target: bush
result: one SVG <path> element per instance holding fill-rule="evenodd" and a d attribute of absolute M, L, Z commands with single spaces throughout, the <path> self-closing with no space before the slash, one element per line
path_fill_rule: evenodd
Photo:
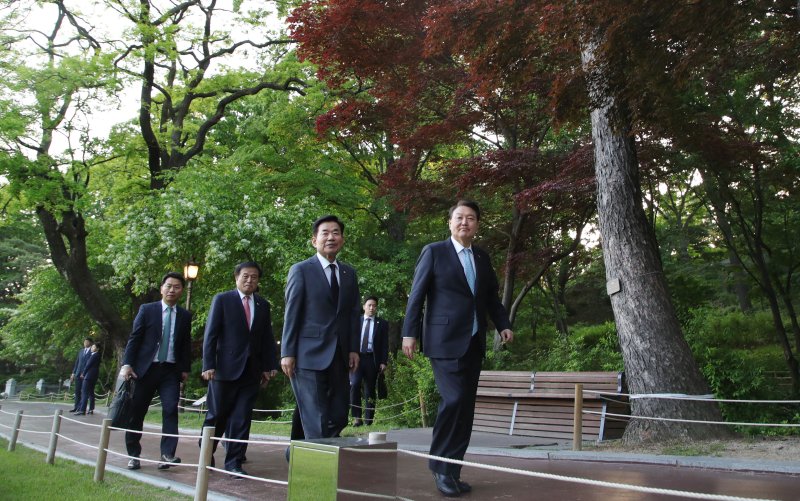
<path fill-rule="evenodd" d="M 399 351 L 397 355 L 391 354 L 386 376 L 388 392 L 388 397 L 378 404 L 379 408 L 391 406 L 385 411 L 386 415 L 376 416 L 382 419 L 392 417 L 391 422 L 401 427 L 419 427 L 422 422 L 419 398 L 421 393 L 426 409 L 426 423 L 431 426 L 436 415 L 438 404 L 440 399 L 435 384 L 432 369 L 428 358 L 418 353 L 411 361 Z"/>
<path fill-rule="evenodd" d="M 623 371 L 623 365 L 622 356 L 619 349 L 615 325 L 612 321 L 597 325 L 572 327 L 570 337 L 559 336 L 553 340 L 552 344 L 540 352 L 536 369 L 544 371 Z"/>

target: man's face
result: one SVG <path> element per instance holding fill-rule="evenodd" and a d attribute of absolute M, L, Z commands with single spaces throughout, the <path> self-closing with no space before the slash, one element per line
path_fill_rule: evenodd
<path fill-rule="evenodd" d="M 160 289 L 162 299 L 167 305 L 173 306 L 177 303 L 181 296 L 183 291 L 183 284 L 176 278 L 170 277 L 165 280 Z"/>
<path fill-rule="evenodd" d="M 83 343 L 85 348 L 89 348 L 92 344 L 92 342 L 88 340 L 84 340 L 84 342 Z"/>
<path fill-rule="evenodd" d="M 469 207 L 461 206 L 455 209 L 449 221 L 449 226 L 452 236 L 457 240 L 471 242 L 477 232 L 479 227 L 479 223 L 476 212 Z"/>
<path fill-rule="evenodd" d="M 236 283 L 237 289 L 246 295 L 250 295 L 254 293 L 258 286 L 260 276 L 257 268 L 253 267 L 246 267 L 241 269 L 239 273 L 236 277 Z"/>
<path fill-rule="evenodd" d="M 363 307 L 364 315 L 367 317 L 374 317 L 376 313 L 377 309 L 377 301 L 370 299 L 364 303 Z"/>
<path fill-rule="evenodd" d="M 316 249 L 318 253 L 332 261 L 341 249 L 344 243 L 344 238 L 338 223 L 334 222 L 324 222 L 319 226 L 316 234 L 312 238 L 312 244 Z"/>

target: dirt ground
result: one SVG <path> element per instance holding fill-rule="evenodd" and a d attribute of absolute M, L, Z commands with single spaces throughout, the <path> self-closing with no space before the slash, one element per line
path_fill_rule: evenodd
<path fill-rule="evenodd" d="M 800 461 L 800 436 L 762 437 L 744 438 L 722 441 L 694 441 L 690 443 L 678 443 L 668 444 L 627 446 L 618 441 L 606 442 L 594 445 L 590 448 L 585 446 L 583 450 L 595 450 L 599 451 L 688 456 L 702 456 L 779 461 Z"/>

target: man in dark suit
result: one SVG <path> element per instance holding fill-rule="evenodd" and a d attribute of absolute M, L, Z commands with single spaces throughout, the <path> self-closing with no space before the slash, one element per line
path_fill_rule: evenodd
<path fill-rule="evenodd" d="M 203 346 L 203 368 L 202 377 L 209 382 L 208 409 L 203 426 L 215 426 L 215 436 L 220 437 L 225 434 L 227 438 L 246 441 L 249 437 L 251 415 L 260 385 L 265 385 L 277 372 L 277 351 L 272 328 L 270 306 L 266 299 L 255 293 L 262 273 L 260 266 L 254 262 L 244 262 L 237 265 L 234 272 L 236 289 L 218 294 L 212 300 L 205 331 Z M 225 469 L 235 474 L 233 478 L 238 479 L 247 474 L 241 467 L 244 448 L 242 442 L 226 442 Z"/>
<path fill-rule="evenodd" d="M 96 342 L 90 347 L 90 352 L 85 361 L 80 377 L 82 388 L 81 390 L 82 394 L 81 401 L 74 415 L 77 416 L 88 414 L 92 414 L 95 406 L 95 398 L 94 391 L 96 382 L 99 376 L 99 372 L 101 359 L 100 344 Z"/>
<path fill-rule="evenodd" d="M 161 301 L 144 304 L 140 308 L 134 320 L 132 330 L 123 355 L 123 365 L 120 371 L 120 378 L 136 380 L 131 406 L 131 418 L 127 429 L 141 431 L 144 419 L 156 391 L 160 395 L 162 415 L 162 433 L 178 435 L 178 409 L 181 383 L 185 381 L 191 368 L 191 313 L 177 305 L 185 286 L 185 279 L 181 273 L 169 272 L 163 276 L 160 287 Z M 160 446 L 160 462 L 157 469 L 166 469 L 182 460 L 175 455 L 178 441 L 177 437 L 162 436 Z M 128 455 L 137 458 L 141 455 L 141 433 L 129 431 L 124 435 Z M 128 469 L 136 470 L 142 467 L 138 459 L 129 459 Z"/>
<path fill-rule="evenodd" d="M 479 228 L 480 210 L 475 202 L 461 200 L 449 210 L 450 239 L 424 246 L 417 262 L 403 328 L 403 351 L 409 358 L 413 358 L 417 341 L 421 336 L 423 351 L 430 359 L 441 401 L 434 426 L 430 455 L 453 459 L 462 460 L 469 444 L 473 421 L 475 400 L 482 361 L 486 347 L 487 315 L 491 318 L 504 343 L 512 341 L 513 334 L 507 313 L 498 296 L 498 283 L 488 253 L 471 244 Z M 460 479 L 460 465 L 430 459 L 429 466 L 433 473 L 436 486 L 444 495 L 454 497 L 471 490 L 471 486 Z"/>
<path fill-rule="evenodd" d="M 76 357 L 72 373 L 69 380 L 75 384 L 75 393 L 74 406 L 69 412 L 73 413 L 78 411 L 79 405 L 81 401 L 82 393 L 82 381 L 80 376 L 91 351 L 91 347 L 94 341 L 89 337 L 86 337 L 83 342 L 83 348 L 78 351 Z"/>
<path fill-rule="evenodd" d="M 337 256 L 344 243 L 344 224 L 335 216 L 329 215 L 317 219 L 312 225 L 311 243 L 317 250 L 316 255 L 291 267 L 288 274 L 285 296 L 285 317 L 281 348 L 281 368 L 290 379 L 297 403 L 305 439 L 336 437 L 347 424 L 349 403 L 349 389 L 348 370 L 353 371 L 358 367 L 360 298 L 356 272 L 351 266 L 337 261 Z"/>
<path fill-rule="evenodd" d="M 388 322 L 376 316 L 377 310 L 377 297 L 370 296 L 365 299 L 363 306 L 364 315 L 360 317 L 359 323 L 361 332 L 359 346 L 359 366 L 350 376 L 350 392 L 351 412 L 354 419 L 354 426 L 362 426 L 362 381 L 364 389 L 364 424 L 371 425 L 374 417 L 376 387 L 378 375 L 384 372 L 388 362 Z"/>

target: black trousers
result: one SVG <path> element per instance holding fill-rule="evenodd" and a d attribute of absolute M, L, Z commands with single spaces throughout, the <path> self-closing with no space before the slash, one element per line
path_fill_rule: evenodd
<path fill-rule="evenodd" d="M 131 430 L 141 431 L 143 427 L 143 422 L 156 391 L 160 395 L 162 411 L 162 433 L 174 435 L 178 434 L 178 408 L 181 376 L 175 363 L 151 363 L 145 375 L 136 379 L 131 411 L 131 420 L 127 427 Z M 141 433 L 126 432 L 125 437 L 126 448 L 129 456 L 139 457 L 141 453 Z M 175 455 L 179 438 L 163 436 L 160 443 L 160 453 L 170 457 Z"/>
<path fill-rule="evenodd" d="M 249 438 L 251 415 L 259 388 L 259 379 L 253 375 L 251 370 L 245 370 L 243 375 L 239 379 L 232 381 L 225 381 L 213 380 L 209 382 L 208 401 L 208 410 L 203 426 L 215 426 L 215 437 L 220 438 L 224 433 L 228 439 L 245 440 Z M 241 459 L 246 448 L 244 443 L 238 442 L 226 442 L 225 470 L 230 470 L 241 467 Z M 214 440 L 213 449 L 215 452 L 218 441 Z"/>
<path fill-rule="evenodd" d="M 430 454 L 451 459 L 463 460 L 464 456 L 469 444 L 473 424 L 475 401 L 482 362 L 482 354 L 477 336 L 473 336 L 467 352 L 460 358 L 431 358 L 431 363 L 436 384 L 441 397 L 437 415 L 433 430 Z M 452 475 L 459 479 L 462 466 L 437 460 L 429 460 L 429 468 L 434 472 Z"/>
<path fill-rule="evenodd" d="M 329 367 L 321 371 L 297 368 L 294 376 L 290 381 L 296 400 L 305 437 L 309 439 L 338 437 L 347 424 L 347 417 L 349 409 L 349 389 L 348 370 L 341 354 L 341 346 L 337 350 Z"/>
<path fill-rule="evenodd" d="M 350 375 L 350 393 L 351 413 L 354 418 L 359 419 L 362 417 L 362 392 L 364 396 L 364 406 L 363 413 L 364 421 L 368 424 L 372 424 L 374 414 L 377 378 L 378 376 L 378 369 L 374 353 L 360 353 L 360 358 L 358 369 Z"/>

